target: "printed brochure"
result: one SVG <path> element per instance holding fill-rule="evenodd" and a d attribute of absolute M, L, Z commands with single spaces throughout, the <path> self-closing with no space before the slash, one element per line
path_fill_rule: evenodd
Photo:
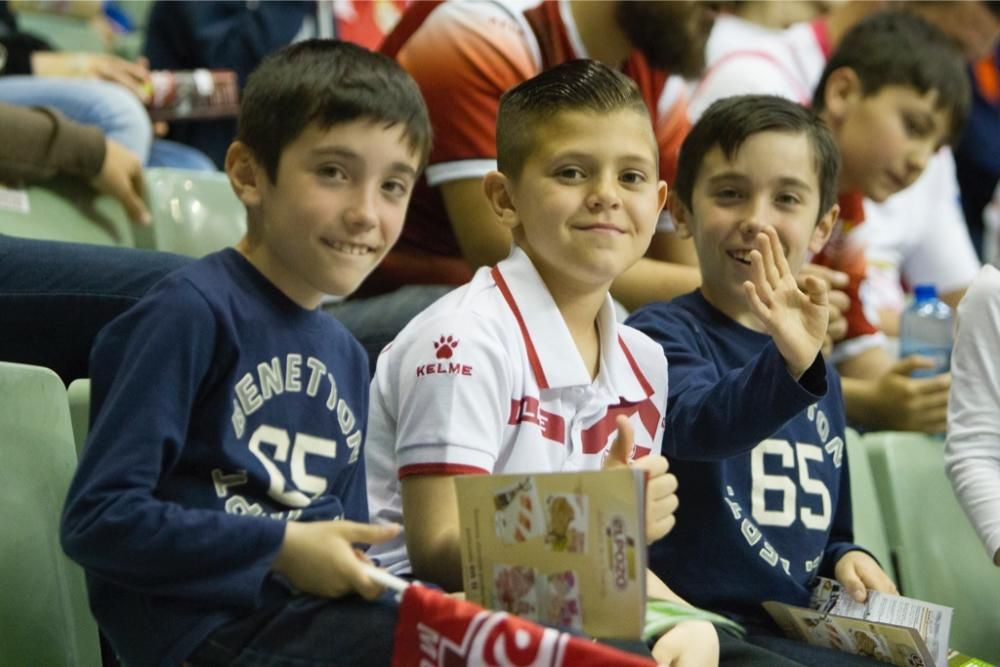
<path fill-rule="evenodd" d="M 643 473 L 624 468 L 617 470 L 527 475 L 473 475 L 455 477 L 459 506 L 464 589 L 469 600 L 492 609 L 510 612 L 537 622 L 598 637 L 638 639 L 643 631 L 645 606 L 646 558 Z"/>
<path fill-rule="evenodd" d="M 773 602 L 765 602 L 764 607 L 787 636 L 812 644 L 870 657 L 901 667 L 946 667 L 948 663 L 948 644 L 952 615 L 952 608 L 901 596 L 869 591 L 866 603 L 857 603 L 835 580 L 820 578 L 813 591 L 809 609 Z"/>

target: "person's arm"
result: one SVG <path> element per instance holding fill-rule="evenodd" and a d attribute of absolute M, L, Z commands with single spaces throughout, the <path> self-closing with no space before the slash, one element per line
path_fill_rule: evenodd
<path fill-rule="evenodd" d="M 996 352 L 1000 347 L 1000 272 L 986 267 L 974 283 L 965 302 L 958 309 L 958 321 L 952 362 L 953 378 L 949 408 L 948 436 L 945 447 L 945 463 L 955 492 L 994 562 L 1000 566 L 1000 366 Z"/>
<path fill-rule="evenodd" d="M 461 591 L 463 586 L 459 534 L 458 504 L 452 475 L 415 475 L 404 478 L 401 482 L 404 524 L 408 551 L 414 576 L 419 579 L 436 583 L 447 591 Z"/>
<path fill-rule="evenodd" d="M 115 198 L 122 204 L 130 218 L 135 222 L 148 223 L 150 216 L 143 200 L 144 184 L 141 167 L 137 158 L 118 143 L 104 137 L 97 128 L 74 122 L 53 109 L 15 106 L 0 102 L 0 182 L 12 183 L 41 181 L 62 174 L 83 178 L 98 190 Z"/>
<path fill-rule="evenodd" d="M 141 301 L 103 331 L 95 344 L 91 362 L 93 426 L 69 492 L 63 514 L 60 535 L 64 551 L 92 574 L 134 591 L 193 600 L 211 599 L 215 605 L 253 607 L 284 541 L 286 523 L 269 518 L 192 508 L 159 499 L 157 491 L 163 475 L 180 461 L 187 440 L 191 415 L 203 381 L 212 366 L 216 330 L 213 312 L 194 289 L 176 282 Z"/>
<path fill-rule="evenodd" d="M 948 395 L 951 384 L 951 375 L 947 373 L 932 377 L 922 378 L 912 378 L 909 373 L 921 368 L 930 368 L 935 364 L 931 359 L 913 356 L 895 363 L 882 376 L 875 378 L 857 378 L 841 375 L 846 413 L 849 421 L 871 430 L 889 430 L 940 433 L 946 430 Z"/>

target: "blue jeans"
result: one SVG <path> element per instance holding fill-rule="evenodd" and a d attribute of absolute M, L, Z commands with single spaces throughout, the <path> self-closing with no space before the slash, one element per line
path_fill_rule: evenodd
<path fill-rule="evenodd" d="M 378 355 L 385 346 L 393 340 L 412 318 L 441 297 L 452 290 L 453 286 L 441 285 L 414 285 L 401 288 L 393 292 L 369 298 L 354 299 L 325 305 L 323 310 L 337 319 L 359 340 L 369 355 L 370 373 L 373 377 Z"/>
<path fill-rule="evenodd" d="M 98 127 L 106 136 L 121 144 L 135 154 L 145 166 L 153 166 L 216 171 L 215 165 L 206 155 L 194 148 L 165 140 L 154 140 L 150 118 L 145 108 L 138 98 L 123 86 L 110 82 L 79 79 L 60 79 L 30 76 L 0 76 L 0 101 L 22 106 L 46 106 L 54 108 L 70 119 L 80 123 Z"/>
<path fill-rule="evenodd" d="M 101 328 L 136 302 L 154 284 L 168 273 L 192 261 L 189 257 L 147 250 L 28 239 L 0 235 L 0 360 L 38 365 L 53 368 L 67 384 L 75 379 L 88 376 L 90 350 L 94 339 Z"/>
<path fill-rule="evenodd" d="M 194 651 L 187 661 L 195 667 L 213 667 L 223 665 L 265 667 L 330 667 L 334 666 L 355 667 L 361 665 L 376 667 L 390 664 L 398 609 L 392 595 L 387 593 L 376 601 L 366 601 L 356 596 L 334 599 L 301 596 L 266 607 L 216 630 Z"/>

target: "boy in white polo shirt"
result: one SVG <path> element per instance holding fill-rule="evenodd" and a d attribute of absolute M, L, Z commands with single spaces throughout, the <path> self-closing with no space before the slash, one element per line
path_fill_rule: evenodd
<path fill-rule="evenodd" d="M 510 256 L 495 266 L 480 269 L 471 282 L 442 298 L 414 319 L 381 354 L 372 386 L 366 459 L 370 509 L 375 520 L 404 522 L 405 537 L 373 547 L 369 555 L 394 573 L 414 575 L 454 591 L 461 587 L 458 511 L 452 475 L 599 469 L 603 466 L 629 464 L 647 471 L 647 536 L 652 541 L 665 535 L 673 525 L 676 481 L 660 453 L 667 391 L 666 362 L 659 347 L 639 332 L 617 323 L 609 285 L 646 252 L 668 190 L 658 176 L 657 150 L 649 115 L 635 84 L 620 73 L 593 61 L 574 61 L 549 70 L 507 92 L 501 100 L 497 123 L 498 171 L 486 175 L 483 187 L 499 222 L 511 230 L 515 244 Z M 653 655 L 665 663 L 682 655 L 698 664 L 717 660 L 718 640 L 711 624 L 691 622 L 678 625 L 657 643 Z M 678 599 L 653 576 L 649 589 L 652 596 Z"/>

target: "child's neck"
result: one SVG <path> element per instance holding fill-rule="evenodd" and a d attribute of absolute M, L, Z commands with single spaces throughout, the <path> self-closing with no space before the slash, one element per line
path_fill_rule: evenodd
<path fill-rule="evenodd" d="M 550 292 L 565 322 L 583 362 L 589 373 L 592 380 L 596 378 L 600 368 L 600 336 L 596 320 L 605 301 L 606 291 L 581 293 L 566 289 L 554 289 L 549 285 Z"/>

